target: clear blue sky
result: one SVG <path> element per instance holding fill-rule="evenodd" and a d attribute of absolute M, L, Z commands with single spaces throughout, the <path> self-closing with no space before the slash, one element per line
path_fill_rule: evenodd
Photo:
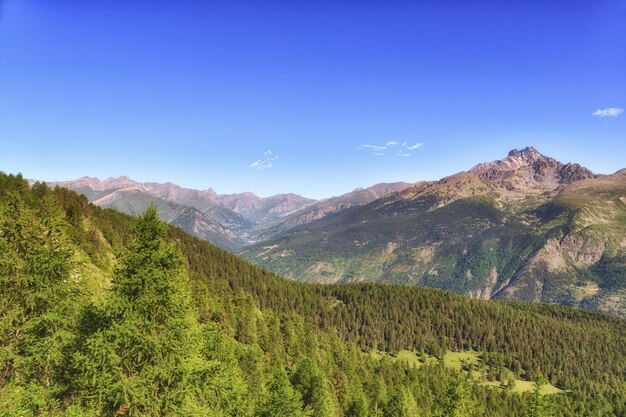
<path fill-rule="evenodd" d="M 562 161 L 579 162 L 597 172 L 610 173 L 626 166 L 626 116 L 618 110 L 626 107 L 626 0 L 570 1 L 259 1 L 138 1 L 0 0 L 0 170 L 39 179 L 71 179 L 86 175 L 102 177 L 125 175 L 144 181 L 169 181 L 195 188 L 228 192 L 253 191 L 261 196 L 290 191 L 312 197 L 326 197 L 384 181 L 435 179 L 465 169 L 479 162 L 501 158 L 512 148 L 530 145 Z"/>

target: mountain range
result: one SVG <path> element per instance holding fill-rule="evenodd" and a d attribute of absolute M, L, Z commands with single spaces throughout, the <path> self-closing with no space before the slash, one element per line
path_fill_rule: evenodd
<path fill-rule="evenodd" d="M 508 299 L 567 304 L 626 316 L 626 169 L 611 175 L 598 175 L 577 164 L 563 164 L 528 147 L 521 150 L 513 150 L 502 160 L 478 165 L 469 170 L 435 181 L 421 182 L 365 205 L 336 212 L 324 218 L 300 225 L 264 241 L 243 248 L 240 254 L 250 260 L 287 277 L 310 282 L 337 283 L 376 281 L 440 288 L 484 299 Z"/>
<path fill-rule="evenodd" d="M 281 194 L 262 199 L 252 193 L 220 194 L 211 189 L 201 191 L 181 187 L 174 184 L 140 183 L 124 177 L 103 180 L 86 177 L 73 181 L 54 183 L 81 193 L 94 203 L 134 215 L 143 212 L 151 202 L 158 207 L 162 219 L 214 244 L 235 252 L 253 262 L 292 279 L 320 283 L 385 282 L 440 288 L 484 299 L 506 299 L 558 303 L 626 316 L 626 169 L 611 175 L 598 175 L 578 164 L 562 163 L 544 155 L 532 147 L 512 151 L 502 160 L 479 164 L 469 170 L 435 181 L 408 183 L 379 184 L 339 196 L 317 201 L 294 194 Z"/>
<path fill-rule="evenodd" d="M 365 189 L 358 188 L 344 195 L 323 200 L 314 200 L 294 194 L 279 194 L 264 198 L 249 192 L 234 194 L 218 194 L 213 189 L 197 190 L 182 187 L 171 183 L 139 182 L 124 176 L 102 180 L 91 177 L 84 177 L 71 181 L 48 182 L 49 185 L 65 187 L 84 195 L 93 203 L 106 208 L 112 208 L 131 215 L 143 213 L 150 204 L 156 205 L 163 220 L 207 241 L 229 250 L 234 251 L 249 243 L 275 235 L 292 227 L 321 218 L 340 210 L 369 203 L 381 197 L 408 187 L 409 183 L 378 184 Z"/>

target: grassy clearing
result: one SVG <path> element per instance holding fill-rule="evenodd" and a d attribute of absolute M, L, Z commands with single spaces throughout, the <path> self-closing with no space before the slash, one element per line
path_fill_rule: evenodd
<path fill-rule="evenodd" d="M 447 352 L 444 356 L 443 360 L 445 366 L 456 370 L 461 371 L 464 367 L 464 365 L 471 364 L 475 366 L 479 365 L 480 361 L 480 354 L 474 351 L 462 351 L 460 352 Z"/>
<path fill-rule="evenodd" d="M 595 282 L 589 281 L 584 283 L 584 285 L 580 285 L 574 288 L 573 297 L 578 303 L 586 298 L 591 297 L 595 295 L 599 292 L 599 285 Z"/>
<path fill-rule="evenodd" d="M 521 393 L 531 391 L 533 390 L 533 382 L 516 379 L 515 384 L 512 390 L 514 392 Z M 542 394 L 559 394 L 564 392 L 564 391 L 550 384 L 547 384 L 542 387 Z"/>
<path fill-rule="evenodd" d="M 421 355 L 411 351 L 406 350 L 402 350 L 395 355 L 396 360 L 404 361 L 416 366 L 420 366 L 425 364 L 434 365 L 439 361 L 435 357 L 424 354 Z"/>
<path fill-rule="evenodd" d="M 459 352 L 447 352 L 443 358 L 443 364 L 448 368 L 461 372 L 468 373 L 468 367 L 472 367 L 471 377 L 474 382 L 482 385 L 502 388 L 504 384 L 499 381 L 487 381 L 486 377 L 489 367 L 483 363 L 480 352 L 471 351 L 461 351 Z M 407 362 L 409 364 L 418 367 L 426 364 L 431 365 L 436 365 L 439 361 L 436 357 L 425 354 L 421 354 L 411 351 L 403 350 L 394 355 L 390 355 L 383 352 L 375 351 L 370 352 L 371 357 L 379 360 L 386 357 L 394 360 Z M 512 392 L 521 393 L 532 391 L 533 387 L 533 382 L 515 378 L 511 371 L 507 380 L 513 380 Z M 559 394 L 564 392 L 564 391 L 548 383 L 542 387 L 543 394 Z"/>

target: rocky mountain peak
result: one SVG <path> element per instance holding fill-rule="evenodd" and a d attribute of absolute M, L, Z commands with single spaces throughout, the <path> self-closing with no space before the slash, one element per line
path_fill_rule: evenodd
<path fill-rule="evenodd" d="M 531 146 L 529 146 L 520 150 L 519 149 L 515 149 L 509 152 L 507 157 L 501 161 L 495 161 L 501 163 L 500 165 L 517 169 L 523 166 L 537 167 L 546 166 L 556 166 L 560 164 L 559 162 L 552 158 L 544 155 L 535 148 Z"/>
<path fill-rule="evenodd" d="M 136 187 L 142 184 L 131 179 L 127 176 L 120 176 L 118 177 L 110 177 L 103 181 L 101 181 L 101 187 L 104 189 L 112 189 L 119 188 Z"/>
<path fill-rule="evenodd" d="M 594 177 L 595 175 L 589 170 L 577 164 L 564 164 L 552 158 L 542 154 L 532 146 L 521 149 L 515 149 L 509 152 L 506 158 L 492 162 L 478 164 L 469 171 L 490 182 L 504 186 L 507 190 L 534 188 L 549 190 L 555 189 L 559 185 Z"/>
<path fill-rule="evenodd" d="M 84 176 L 72 182 L 76 183 L 79 186 L 86 186 L 94 189 L 100 186 L 101 185 L 101 181 L 99 179 L 95 177 Z"/>
<path fill-rule="evenodd" d="M 528 146 L 520 150 L 516 149 L 511 150 L 508 154 L 508 157 L 517 157 L 529 162 L 547 157 L 542 154 L 535 148 L 531 146 Z"/>

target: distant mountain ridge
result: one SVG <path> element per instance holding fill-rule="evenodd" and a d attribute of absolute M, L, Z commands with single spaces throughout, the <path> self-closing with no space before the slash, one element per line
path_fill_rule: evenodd
<path fill-rule="evenodd" d="M 241 224 L 236 222 L 226 223 L 221 216 L 209 211 L 203 212 L 195 208 L 176 203 L 159 197 L 150 193 L 143 185 L 132 185 L 122 188 L 105 190 L 92 192 L 88 189 L 82 188 L 73 190 L 82 193 L 90 199 L 93 203 L 103 207 L 112 208 L 122 212 L 136 216 L 146 211 L 150 204 L 154 204 L 157 208 L 161 219 L 168 223 L 182 228 L 191 234 L 229 250 L 234 250 L 245 243 L 235 229 Z M 240 221 L 245 223 L 245 218 Z M 72 188 L 64 184 L 66 188 Z"/>
<path fill-rule="evenodd" d="M 240 254 L 248 259 L 285 276 L 310 282 L 339 283 L 369 281 L 393 282 L 446 289 L 484 299 L 498 298 L 558 303 L 626 315 L 626 169 L 611 175 L 598 175 L 577 164 L 565 164 L 543 155 L 533 147 L 512 151 L 502 160 L 479 164 L 469 170 L 435 181 L 421 182 L 361 206 L 337 211 L 327 216 L 281 231 L 268 239 L 241 249 Z"/>
<path fill-rule="evenodd" d="M 280 194 L 263 198 L 249 192 L 230 194 L 218 194 L 212 189 L 198 190 L 182 187 L 172 183 L 138 182 L 126 176 L 112 177 L 103 180 L 87 176 L 71 181 L 49 182 L 52 186 L 57 185 L 71 189 L 84 195 L 92 202 L 103 207 L 109 207 L 133 215 L 143 212 L 151 203 L 156 205 L 163 220 L 180 227 L 194 235 L 229 250 L 235 250 L 246 244 L 310 220 L 321 218 L 338 210 L 357 205 L 363 205 L 391 192 L 406 188 L 409 184 L 404 183 L 380 184 L 364 189 L 357 189 L 341 196 L 319 201 L 292 194 Z M 271 225 L 282 225 L 272 229 Z M 316 209 L 306 210 L 314 205 Z"/>
<path fill-rule="evenodd" d="M 91 201 L 103 207 L 109 207 L 133 215 L 141 214 L 151 203 L 156 205 L 163 220 L 171 224 L 176 225 L 196 236 L 229 250 L 233 250 L 241 246 L 247 241 L 248 233 L 256 224 L 255 219 L 276 218 L 284 213 L 289 213 L 313 201 L 296 195 L 279 195 L 264 199 L 249 193 L 220 195 L 211 189 L 201 191 L 185 188 L 168 182 L 164 184 L 152 182 L 141 183 L 124 176 L 115 178 L 111 177 L 104 180 L 91 177 L 83 177 L 73 181 L 50 182 L 49 185 L 57 185 L 71 189 L 84 195 Z M 245 204 L 251 200 L 257 211 L 249 210 L 244 212 L 254 214 L 250 220 L 238 213 L 237 203 Z M 222 203 L 227 202 L 235 206 L 233 211 Z"/>
<path fill-rule="evenodd" d="M 258 228 L 254 235 L 256 240 L 262 241 L 296 226 L 326 217 L 334 213 L 351 208 L 368 204 L 380 198 L 396 192 L 402 191 L 412 184 L 402 182 L 394 183 L 381 183 L 364 189 L 359 187 L 351 192 L 337 197 L 333 197 L 318 201 L 296 212 L 283 217 L 280 219 L 266 224 Z"/>

